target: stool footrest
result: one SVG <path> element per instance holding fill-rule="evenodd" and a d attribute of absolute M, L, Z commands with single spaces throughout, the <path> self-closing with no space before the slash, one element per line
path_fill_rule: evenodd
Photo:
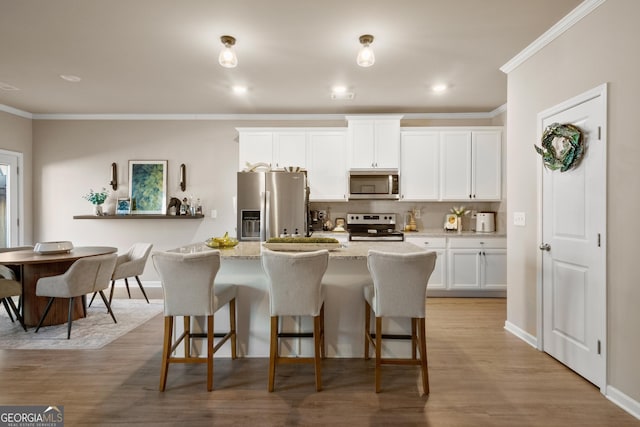
<path fill-rule="evenodd" d="M 311 332 L 279 332 L 278 335 L 279 338 L 311 338 L 313 337 L 313 333 Z"/>
<path fill-rule="evenodd" d="M 383 334 L 381 335 L 383 339 L 412 339 L 412 335 L 402 334 Z M 371 339 L 375 339 L 377 334 L 373 333 L 368 334 L 370 335 Z"/>

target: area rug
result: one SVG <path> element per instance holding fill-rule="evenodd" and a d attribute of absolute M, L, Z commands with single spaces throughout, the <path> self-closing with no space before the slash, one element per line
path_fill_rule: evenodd
<path fill-rule="evenodd" d="M 71 339 L 67 340 L 67 324 L 41 327 L 37 334 L 34 327 L 29 327 L 26 333 L 17 322 L 12 324 L 4 308 L 0 304 L 0 349 L 58 349 L 62 350 L 77 349 L 99 349 L 141 325 L 163 311 L 163 300 L 150 300 L 149 304 L 143 299 L 114 299 L 112 304 L 117 323 L 113 322 L 102 301 L 98 297 L 87 311 L 87 317 L 73 321 L 71 335 Z"/>

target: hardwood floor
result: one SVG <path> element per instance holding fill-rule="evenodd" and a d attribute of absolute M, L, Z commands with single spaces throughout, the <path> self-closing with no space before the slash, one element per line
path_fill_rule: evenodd
<path fill-rule="evenodd" d="M 427 304 L 427 338 L 431 394 L 427 397 L 419 395 L 419 367 L 383 366 L 382 393 L 374 393 L 374 359 L 328 359 L 323 362 L 323 391 L 315 392 L 313 365 L 282 365 L 277 368 L 275 393 L 267 393 L 268 359 L 214 359 L 214 392 L 206 392 L 206 365 L 173 365 L 169 372 L 166 393 L 158 392 L 164 317 L 160 315 L 100 350 L 72 351 L 0 350 L 0 404 L 64 405 L 66 425 L 214 425 L 351 425 L 502 426 L 639 426 L 640 422 L 610 402 L 593 386 L 544 353 L 539 352 L 504 330 L 505 299 L 458 299 L 430 298 Z"/>

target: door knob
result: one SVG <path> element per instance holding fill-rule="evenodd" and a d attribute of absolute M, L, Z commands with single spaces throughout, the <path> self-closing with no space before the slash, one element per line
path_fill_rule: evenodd
<path fill-rule="evenodd" d="M 542 250 L 546 251 L 550 251 L 550 245 L 545 243 L 545 244 L 540 245 L 539 249 Z"/>

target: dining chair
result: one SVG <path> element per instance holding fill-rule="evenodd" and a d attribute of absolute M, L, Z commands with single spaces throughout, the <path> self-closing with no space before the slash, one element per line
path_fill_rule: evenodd
<path fill-rule="evenodd" d="M 271 324 L 270 331 L 270 354 L 268 388 L 269 392 L 273 392 L 274 388 L 276 365 L 286 363 L 314 363 L 316 390 L 322 391 L 321 360 L 324 356 L 324 301 L 325 293 L 322 284 L 322 279 L 327 268 L 329 254 L 327 250 L 301 253 L 276 252 L 265 249 L 262 253 L 262 265 L 268 279 Z M 308 338 L 313 336 L 314 344 L 314 357 L 280 357 L 279 352 L 279 338 Z M 280 331 L 279 319 L 283 316 L 309 316 L 313 317 L 314 326 L 312 334 L 301 332 L 284 332 Z"/>
<path fill-rule="evenodd" d="M 25 331 L 27 330 L 22 313 L 22 283 L 20 282 L 21 278 L 16 276 L 16 271 L 4 265 L 0 265 L 0 301 L 4 306 L 11 321 L 14 322 L 14 315 Z M 0 248 L 0 252 L 11 252 L 32 249 L 32 246 L 21 246 L 17 247 Z M 13 297 L 18 297 L 18 304 L 16 307 Z"/>
<path fill-rule="evenodd" d="M 425 313 L 427 283 L 435 266 L 437 252 L 424 252 L 400 254 L 368 250 L 367 265 L 374 283 L 364 287 L 365 313 L 365 342 L 364 353 L 365 359 L 369 360 L 369 344 L 373 345 L 375 352 L 375 391 L 381 392 L 381 364 L 416 365 L 421 367 L 423 394 L 429 394 L 429 385 L 426 340 Z M 382 358 L 382 338 L 405 339 L 411 340 L 411 358 Z M 411 335 L 384 335 L 382 331 L 382 321 L 383 317 L 411 318 Z M 370 331 L 371 311 L 375 314 L 375 334 Z M 416 347 L 421 357 L 416 358 Z"/>
<path fill-rule="evenodd" d="M 49 312 L 55 298 L 64 298 L 69 299 L 67 338 L 69 340 L 72 326 L 73 303 L 75 297 L 83 297 L 90 293 L 99 293 L 114 323 L 118 323 L 104 294 L 103 290 L 107 288 L 116 263 L 116 253 L 82 258 L 75 261 L 66 272 L 60 275 L 39 278 L 36 285 L 36 295 L 50 298 L 48 303 L 35 331 L 37 334 Z M 86 316 L 86 309 L 84 315 Z"/>
<path fill-rule="evenodd" d="M 149 303 L 149 299 L 141 282 L 138 276 L 143 274 L 145 266 L 153 245 L 150 243 L 136 243 L 125 253 L 118 256 L 113 274 L 111 278 L 111 287 L 109 297 L 109 304 L 111 304 L 114 292 L 115 284 L 116 280 L 124 279 L 127 293 L 130 300 L 131 296 L 129 287 L 128 278 L 133 277 L 135 278 L 147 303 Z M 96 295 L 95 292 L 90 301 L 89 305 L 90 307 Z"/>
<path fill-rule="evenodd" d="M 236 299 L 237 289 L 236 285 L 215 283 L 215 279 L 220 267 L 220 250 L 213 250 L 204 252 L 186 254 L 166 252 L 156 252 L 152 254 L 152 261 L 160 276 L 164 299 L 164 337 L 159 391 L 165 391 L 169 367 L 173 363 L 207 363 L 207 391 L 213 391 L 213 356 L 227 340 L 231 340 L 231 358 L 236 359 Z M 229 331 L 224 333 L 214 333 L 214 314 L 227 303 L 229 307 Z M 191 339 L 206 339 L 206 358 L 191 354 Z M 191 332 L 191 316 L 206 316 L 206 329 L 205 333 Z M 179 316 L 183 317 L 184 332 L 174 340 L 173 336 L 174 318 Z M 184 357 L 172 355 L 181 343 L 184 345 Z M 221 338 L 218 342 L 214 344 L 214 338 Z"/>

